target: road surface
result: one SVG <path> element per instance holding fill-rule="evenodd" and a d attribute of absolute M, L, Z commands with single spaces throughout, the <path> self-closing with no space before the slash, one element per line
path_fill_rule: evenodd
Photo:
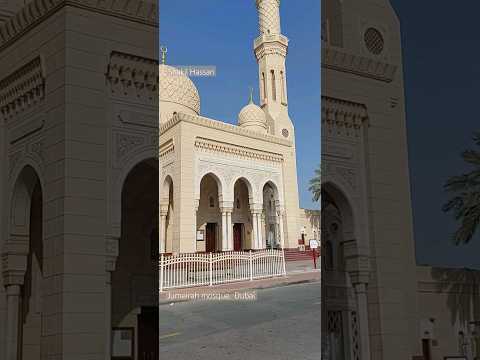
<path fill-rule="evenodd" d="M 235 294 L 229 294 L 230 300 L 203 300 L 161 305 L 159 309 L 160 329 L 160 359 L 177 360 L 309 360 L 319 360 L 321 352 L 320 326 L 320 281 L 312 283 L 298 284 L 259 290 L 242 290 Z M 236 295 L 243 298 L 240 300 L 231 300 Z"/>

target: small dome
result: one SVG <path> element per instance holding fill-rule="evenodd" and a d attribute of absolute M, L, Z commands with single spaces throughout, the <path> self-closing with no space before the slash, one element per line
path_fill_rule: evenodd
<path fill-rule="evenodd" d="M 252 95 L 251 95 L 249 104 L 244 107 L 240 112 L 238 116 L 238 126 L 249 129 L 253 131 L 266 133 L 267 129 L 267 124 L 266 117 L 265 113 L 260 107 L 253 103 L 253 99 Z"/>
<path fill-rule="evenodd" d="M 193 82 L 180 70 L 167 65 L 161 64 L 159 67 L 159 89 L 160 111 L 161 115 L 171 115 L 176 111 L 192 113 L 199 115 L 200 111 L 200 97 L 197 89 Z"/>

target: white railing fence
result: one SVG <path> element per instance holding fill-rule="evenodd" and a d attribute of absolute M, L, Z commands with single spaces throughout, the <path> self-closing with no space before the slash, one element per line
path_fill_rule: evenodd
<path fill-rule="evenodd" d="M 167 289 L 186 287 L 203 286 L 212 286 L 218 284 L 240 281 L 250 281 L 261 278 L 280 276 L 286 275 L 285 260 L 283 250 L 271 249 L 265 249 L 267 250 L 212 253 L 201 253 L 168 255 L 160 254 L 160 291 Z"/>

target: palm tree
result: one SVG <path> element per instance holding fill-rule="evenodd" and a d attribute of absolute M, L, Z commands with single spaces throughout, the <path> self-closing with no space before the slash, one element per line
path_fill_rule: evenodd
<path fill-rule="evenodd" d="M 463 152 L 461 155 L 464 161 L 473 167 L 471 171 L 465 174 L 458 176 L 454 176 L 449 179 L 444 186 L 446 191 L 454 195 L 442 208 L 444 212 L 452 212 L 455 220 L 460 223 L 458 228 L 453 235 L 453 240 L 455 244 L 466 244 L 472 239 L 478 227 L 480 220 L 480 152 L 477 150 L 470 149 Z M 473 140 L 477 146 L 480 146 L 480 132 L 475 132 L 473 138 Z"/>
<path fill-rule="evenodd" d="M 318 201 L 320 200 L 321 196 L 321 174 L 320 165 L 315 171 L 315 175 L 310 181 L 309 191 L 311 191 L 313 195 L 313 201 L 317 202 Z"/>

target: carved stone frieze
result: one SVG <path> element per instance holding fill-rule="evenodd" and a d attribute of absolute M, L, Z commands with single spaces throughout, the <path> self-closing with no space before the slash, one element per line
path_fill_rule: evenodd
<path fill-rule="evenodd" d="M 326 46 L 322 48 L 322 67 L 330 69 L 353 74 L 385 82 L 392 82 L 394 79 L 398 68 L 396 65 L 383 62 L 378 59 L 353 54 L 345 52 L 345 50 L 333 47 Z"/>
<path fill-rule="evenodd" d="M 273 153 L 265 151 L 262 151 L 250 148 L 221 142 L 209 139 L 198 137 L 195 141 L 195 147 L 200 151 L 210 153 L 219 153 L 230 156 L 240 158 L 246 158 L 254 160 L 261 160 L 271 162 L 283 162 L 283 156 L 280 154 Z"/>
<path fill-rule="evenodd" d="M 18 114 L 24 111 L 45 98 L 45 75 L 42 68 L 41 57 L 37 57 L 16 70 L 1 80 L 0 81 L 0 112 L 4 118 L 9 118 Z"/>
<path fill-rule="evenodd" d="M 161 145 L 159 149 L 159 155 L 161 159 L 166 157 L 171 154 L 175 151 L 175 147 L 174 143 L 172 139 L 169 140 Z M 157 136 L 157 140 L 158 142 L 158 138 Z"/>
<path fill-rule="evenodd" d="M 326 135 L 334 136 L 359 137 L 361 133 L 360 131 L 363 126 L 368 126 L 368 119 L 367 110 L 365 105 L 339 99 L 335 99 L 330 97 L 322 96 L 322 133 Z"/>
<path fill-rule="evenodd" d="M 107 80 L 112 96 L 127 97 L 143 101 L 151 102 L 153 105 L 158 104 L 158 61 L 130 54 L 115 51 L 110 54 L 110 59 L 106 75 Z M 120 114 L 122 121 L 127 121 L 131 118 L 128 113 Z"/>

